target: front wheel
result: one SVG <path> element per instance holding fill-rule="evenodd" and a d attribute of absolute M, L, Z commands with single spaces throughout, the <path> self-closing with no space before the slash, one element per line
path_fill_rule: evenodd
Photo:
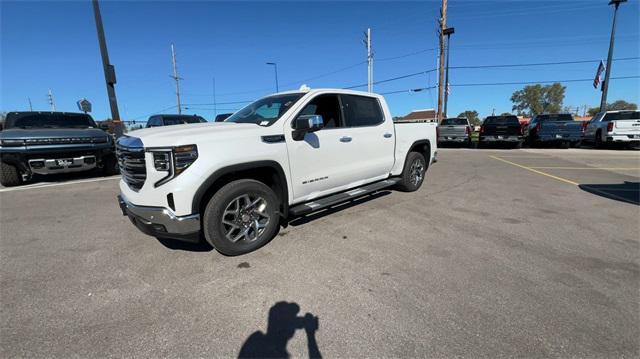
<path fill-rule="evenodd" d="M 421 153 L 415 152 L 411 152 L 408 156 L 401 176 L 401 180 L 397 186 L 399 190 L 406 192 L 412 192 L 418 190 L 421 186 L 424 180 L 427 167 L 425 157 Z"/>
<path fill-rule="evenodd" d="M 17 186 L 22 183 L 22 178 L 20 173 L 16 166 L 11 165 L 0 161 L 0 184 L 6 187 Z"/>
<path fill-rule="evenodd" d="M 259 181 L 248 179 L 244 179 L 231 182 L 216 192 L 205 208 L 203 219 L 203 229 L 205 238 L 216 250 L 225 255 L 234 256 L 250 252 L 264 245 L 274 237 L 279 225 L 278 209 L 280 204 L 278 199 L 273 190 Z"/>

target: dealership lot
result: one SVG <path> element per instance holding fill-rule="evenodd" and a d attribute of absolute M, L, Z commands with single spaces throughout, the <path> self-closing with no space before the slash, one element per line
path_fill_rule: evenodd
<path fill-rule="evenodd" d="M 640 151 L 573 149 L 480 150 L 442 149 L 421 190 L 414 193 L 384 191 L 340 207 L 292 221 L 271 243 L 256 252 L 238 257 L 225 257 L 206 246 L 158 240 L 140 233 L 121 213 L 116 202 L 117 178 L 73 178 L 62 182 L 33 184 L 29 187 L 0 189 L 1 356 L 235 356 L 253 331 L 266 331 L 270 308 L 282 300 L 300 306 L 299 318 L 308 312 L 318 317 L 317 345 L 320 353 L 327 357 L 400 356 L 452 357 L 541 356 L 633 357 L 639 355 L 640 319 L 637 294 L 640 289 L 639 229 Z M 297 330 L 286 348 L 293 356 L 307 356 L 306 331 Z M 274 320 L 271 329 L 294 329 Z"/>

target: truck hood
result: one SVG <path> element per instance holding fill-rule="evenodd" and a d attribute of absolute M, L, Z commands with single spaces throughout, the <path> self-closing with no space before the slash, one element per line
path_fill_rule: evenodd
<path fill-rule="evenodd" d="M 33 129 L 11 128 L 0 131 L 0 139 L 27 139 L 50 138 L 88 138 L 105 137 L 109 135 L 101 129 L 93 128 L 51 128 Z"/>
<path fill-rule="evenodd" d="M 244 124 L 219 122 L 213 123 L 189 124 L 155 127 L 137 130 L 129 132 L 126 136 L 139 138 L 145 147 L 153 147 L 176 146 L 191 144 L 195 144 L 223 139 L 228 140 L 235 138 L 264 134 L 266 128 L 253 124 Z"/>

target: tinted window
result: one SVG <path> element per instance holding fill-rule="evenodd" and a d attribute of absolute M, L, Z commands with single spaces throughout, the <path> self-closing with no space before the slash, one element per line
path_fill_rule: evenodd
<path fill-rule="evenodd" d="M 340 127 L 342 122 L 341 119 L 340 103 L 337 95 L 320 95 L 311 100 L 298 115 L 318 115 L 322 116 L 324 124 L 324 128 L 331 128 Z"/>
<path fill-rule="evenodd" d="M 235 113 L 226 119 L 225 122 L 240 123 L 253 123 L 258 125 L 267 126 L 271 125 L 276 121 L 304 95 L 301 93 L 294 93 L 292 94 L 288 94 L 265 97 L 248 105 Z"/>
<path fill-rule="evenodd" d="M 90 116 L 85 114 L 61 113 L 37 113 L 30 112 L 26 113 L 8 113 L 6 120 L 6 128 L 18 127 L 21 128 L 87 128 L 91 127 L 95 128 L 96 124 Z"/>
<path fill-rule="evenodd" d="M 468 125 L 468 123 L 466 119 L 462 118 L 447 118 L 442 121 L 441 125 Z"/>
<path fill-rule="evenodd" d="M 517 117 L 515 116 L 488 116 L 483 123 L 483 124 L 488 125 L 488 124 L 493 125 L 515 125 L 520 126 L 519 121 Z"/>
<path fill-rule="evenodd" d="M 352 95 L 342 95 L 342 104 L 345 117 L 345 125 L 348 127 L 374 126 L 384 122 L 383 114 L 377 99 L 369 97 Z"/>
<path fill-rule="evenodd" d="M 623 120 L 640 119 L 640 112 L 638 111 L 622 111 L 624 112 L 609 113 L 605 114 L 603 121 L 619 120 Z"/>
<path fill-rule="evenodd" d="M 561 122 L 572 121 L 574 120 L 572 115 L 570 114 L 542 114 L 544 115 L 540 115 L 536 116 L 536 119 L 540 121 L 547 122 Z"/>

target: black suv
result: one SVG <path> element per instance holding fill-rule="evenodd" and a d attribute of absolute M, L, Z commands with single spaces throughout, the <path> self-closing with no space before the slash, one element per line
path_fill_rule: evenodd
<path fill-rule="evenodd" d="M 146 126 L 147 128 L 152 127 L 164 126 L 184 124 L 199 123 L 206 123 L 206 120 L 200 116 L 196 115 L 154 115 L 149 118 Z"/>
<path fill-rule="evenodd" d="M 7 114 L 4 127 L 0 133 L 0 183 L 4 186 L 15 186 L 31 178 L 33 174 L 40 174 L 44 175 L 62 173 L 86 171 L 98 168 L 103 170 L 106 175 L 116 174 L 118 171 L 114 148 L 114 140 L 110 135 L 97 127 L 93 119 L 88 114 L 57 112 L 11 112 Z"/>

